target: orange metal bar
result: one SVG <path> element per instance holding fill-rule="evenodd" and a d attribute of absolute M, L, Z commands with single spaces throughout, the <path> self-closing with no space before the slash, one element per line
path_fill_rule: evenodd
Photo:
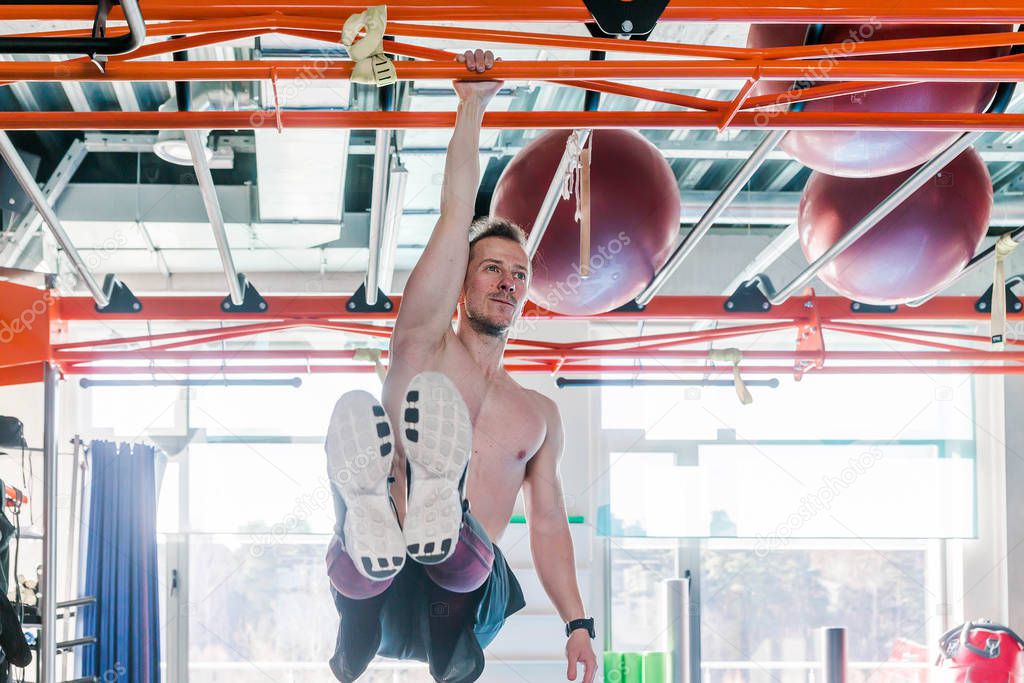
<path fill-rule="evenodd" d="M 917 339 L 887 332 L 875 331 L 867 331 L 843 330 L 841 324 L 834 325 L 826 323 L 821 328 L 836 331 L 844 331 L 848 333 L 880 340 L 894 341 L 931 348 L 942 349 L 949 352 L 957 352 L 970 351 L 970 348 L 921 339 Z M 900 330 L 892 330 L 895 332 Z"/>
<path fill-rule="evenodd" d="M 1024 43 L 1024 34 L 1012 31 L 996 33 L 976 34 L 968 34 L 956 36 L 937 36 L 921 38 L 874 40 L 864 40 L 856 36 L 856 27 L 852 27 L 852 42 L 777 47 L 752 50 L 750 57 L 756 56 L 766 59 L 801 59 L 834 58 L 840 59 L 889 54 L 954 50 L 1015 45 Z"/>
<path fill-rule="evenodd" d="M 812 129 L 825 130 L 846 129 L 974 131 L 1024 131 L 1024 114 L 781 112 L 769 115 L 759 112 L 739 112 L 730 126 L 735 129 Z M 277 128 L 275 111 L 260 110 L 248 112 L 0 112 L 0 130 L 160 130 Z M 558 112 L 494 112 L 484 115 L 484 128 L 517 129 L 623 128 L 644 129 L 683 128 L 717 130 L 722 118 L 719 112 L 685 111 Z M 283 111 L 281 115 L 282 128 L 439 129 L 454 127 L 455 112 Z"/>
<path fill-rule="evenodd" d="M 760 51 L 744 48 L 698 45 L 652 41 L 643 41 L 534 33 L 416 24 L 389 21 L 387 27 L 388 34 L 410 37 L 456 40 L 488 45 L 496 44 L 510 44 L 644 54 L 654 54 L 723 59 L 741 59 L 756 57 Z"/>
<path fill-rule="evenodd" d="M 653 101 L 705 111 L 717 111 L 724 105 L 720 102 L 691 96 L 607 81 L 588 80 L 584 81 L 553 81 L 557 84 L 597 91 L 608 94 L 620 95 L 643 100 Z M 382 42 L 387 52 L 411 57 L 436 60 L 454 59 L 454 54 L 445 51 L 386 40 Z M 304 37 L 319 39 L 315 32 L 283 30 L 282 33 Z"/>
<path fill-rule="evenodd" d="M 175 350 L 142 348 L 128 351 L 79 351 L 62 354 L 57 360 L 62 363 L 82 364 L 87 363 L 140 360 L 165 361 L 214 361 L 299 360 L 307 362 L 317 360 L 353 360 L 358 352 L 354 350 Z M 958 351 L 853 351 L 779 350 L 748 350 L 743 353 L 743 362 L 774 360 L 818 362 L 825 356 L 831 361 L 979 361 L 998 360 L 1004 363 L 1024 363 L 1024 351 L 1013 352 L 966 349 Z M 528 360 L 589 360 L 593 359 L 646 360 L 705 360 L 709 354 L 707 349 L 686 350 L 640 349 L 636 348 L 580 350 L 565 348 L 554 350 L 540 350 L 508 349 L 503 356 L 507 359 Z M 388 359 L 388 352 L 382 351 L 381 360 Z"/>
<path fill-rule="evenodd" d="M 716 59 L 803 59 L 825 57 L 843 58 L 898 53 L 1008 46 L 1024 43 L 1024 34 L 1010 32 L 864 41 L 861 37 L 852 42 L 778 47 L 761 49 L 669 43 L 654 41 L 626 41 L 622 40 L 483 29 L 388 22 L 387 33 L 401 36 L 457 40 L 488 44 L 513 44 L 617 52 L 700 57 Z"/>
<path fill-rule="evenodd" d="M 859 38 L 852 42 L 802 46 L 786 46 L 761 49 L 669 43 L 654 41 L 626 41 L 614 39 L 558 35 L 393 22 L 388 23 L 387 32 L 393 35 L 469 41 L 478 44 L 504 43 L 629 53 L 654 54 L 729 59 L 801 59 L 825 57 L 842 58 L 897 53 L 978 48 L 1015 45 L 1024 42 L 1024 35 L 1018 32 L 1010 32 L 865 41 Z M 340 25 L 337 20 L 314 17 L 290 16 L 277 13 L 263 16 L 147 24 L 147 36 L 259 29 L 275 30 L 290 29 L 325 31 L 340 36 Z M 16 35 L 42 37 L 90 35 L 87 28 Z"/>
<path fill-rule="evenodd" d="M 602 93 L 618 95 L 690 108 L 701 111 L 719 111 L 727 104 L 719 101 L 663 91 L 610 81 L 583 80 L 585 81 L 555 81 L 559 84 L 602 92 Z"/>
<path fill-rule="evenodd" d="M 766 312 L 728 313 L 724 307 L 727 296 L 657 296 L 642 311 L 614 313 L 592 316 L 561 316 L 527 302 L 522 315 L 527 319 L 594 320 L 603 322 L 657 320 L 683 321 L 687 320 L 754 321 L 773 323 L 784 321 L 803 321 L 806 317 L 805 302 L 813 301 L 823 323 L 836 321 L 901 323 L 909 321 L 987 321 L 991 316 L 974 311 L 973 297 L 939 296 L 916 308 L 902 307 L 894 313 L 870 312 L 852 313 L 849 300 L 839 297 L 794 297 Z M 269 323 L 282 320 L 300 321 L 306 324 L 333 324 L 337 322 L 394 320 L 401 304 L 401 296 L 390 297 L 395 306 L 389 313 L 352 313 L 345 308 L 346 297 L 334 295 L 304 295 L 300 296 L 267 296 L 268 312 L 227 314 L 220 308 L 223 296 L 163 296 L 143 297 L 143 310 L 139 313 L 98 313 L 90 296 L 59 297 L 52 318 L 65 321 L 86 320 L 186 320 L 193 321 L 208 320 Z M 1024 320 L 1024 313 L 1008 314 L 1008 320 Z M 0 294 L 5 294 L 9 284 L 0 282 Z"/>
<path fill-rule="evenodd" d="M 747 81 L 743 86 L 735 98 L 729 103 L 725 109 L 723 117 L 718 126 L 719 132 L 723 131 L 729 126 L 748 97 L 752 89 L 758 81 L 758 77 L 756 76 Z"/>
<path fill-rule="evenodd" d="M 128 366 L 105 366 L 93 367 L 78 365 L 61 366 L 64 375 L 150 375 L 154 374 L 198 376 L 223 375 L 316 374 L 359 374 L 376 372 L 373 365 L 329 365 L 293 364 L 289 365 L 248 365 L 170 366 L 164 365 L 152 367 Z M 832 374 L 842 375 L 901 374 L 953 375 L 966 374 L 1007 375 L 1024 374 L 1024 364 L 1009 365 L 942 365 L 922 366 L 912 365 L 854 366 L 828 365 L 803 375 Z M 679 366 L 658 364 L 639 367 L 625 365 L 567 363 L 557 371 L 564 374 L 661 374 L 684 375 L 733 374 L 732 364 Z M 770 366 L 744 365 L 740 367 L 744 376 L 757 375 L 787 375 L 793 372 L 792 366 Z M 552 372 L 547 364 L 513 364 L 503 366 L 510 372 Z"/>
<path fill-rule="evenodd" d="M 228 31 L 189 37 L 147 44 L 130 53 L 108 57 L 111 62 L 142 59 L 154 56 L 172 53 L 178 51 L 219 44 L 266 34 L 269 31 L 262 29 L 251 29 L 253 30 Z M 84 57 L 54 63 L 62 65 L 83 64 L 92 64 L 90 58 Z M 13 81 L 0 82 L 0 86 L 10 85 Z"/>
<path fill-rule="evenodd" d="M 856 60 L 839 61 L 824 71 L 799 61 L 717 60 L 625 60 L 621 61 L 502 61 L 486 74 L 469 74 L 463 65 L 453 62 L 402 62 L 395 65 L 399 80 L 488 80 L 547 80 L 554 81 L 600 79 L 705 79 L 709 78 L 796 81 L 810 79 L 824 81 L 873 80 L 891 82 L 976 82 L 1024 80 L 1024 63 L 1018 60 L 996 60 L 964 62 Z M 0 79 L 23 81 L 159 81 L 256 80 L 269 79 L 274 71 L 279 79 L 301 79 L 313 77 L 335 79 L 350 78 L 352 62 L 332 60 L 266 60 L 262 61 L 110 62 L 102 72 L 94 64 L 41 62 L 4 62 L 0 68 Z"/>
<path fill-rule="evenodd" d="M 947 23 L 971 22 L 988 23 L 1018 23 L 1024 20 L 1024 10 L 1018 0 L 904 0 L 898 3 L 884 3 L 877 0 L 793 0 L 783 3 L 772 0 L 672 0 L 662 15 L 665 21 L 726 21 L 784 23 L 848 23 L 869 21 Z M 486 21 L 588 21 L 592 19 L 581 0 L 521 0 L 513 4 L 503 0 L 439 0 L 394 0 L 388 3 L 389 18 L 399 21 L 473 20 Z M 340 19 L 365 9 L 367 5 L 341 0 L 255 0 L 208 2 L 200 0 L 148 0 L 141 6 L 147 21 L 221 17 L 235 17 L 279 11 Z M 91 21 L 95 9 L 81 5 L 2 5 L 0 9 L 0 20 L 32 19 Z M 119 8 L 114 8 L 113 19 L 121 18 Z"/>
<path fill-rule="evenodd" d="M 717 339 L 734 338 L 755 334 L 761 334 L 790 328 L 794 326 L 794 321 L 785 321 L 750 325 L 732 326 L 710 330 L 675 332 L 619 339 L 605 339 L 587 340 L 564 345 L 577 349 L 585 349 L 627 343 L 654 342 L 645 344 L 642 348 L 663 348 L 670 345 L 681 344 L 699 343 Z"/>
<path fill-rule="evenodd" d="M 822 326 L 837 331 L 859 334 L 898 332 L 905 335 L 918 335 L 931 337 L 939 339 L 946 339 L 971 342 L 982 344 L 991 344 L 991 338 L 986 336 L 955 333 L 931 330 L 893 328 L 859 323 L 839 322 L 831 321 Z M 1024 346 L 1024 340 L 1012 339 L 1006 339 L 1004 344 Z M 917 343 L 917 340 L 907 338 L 907 343 Z"/>
<path fill-rule="evenodd" d="M 42 382 L 44 375 L 44 364 L 40 362 L 32 363 L 8 367 L 0 367 L 0 386 L 6 386 L 26 384 Z"/>
<path fill-rule="evenodd" d="M 901 87 L 915 84 L 915 82 L 849 82 L 847 83 L 830 83 L 797 90 L 790 90 L 784 93 L 764 95 L 749 98 L 742 108 L 747 109 L 806 101 L 825 99 L 832 97 L 863 93 L 890 88 Z M 1024 55 L 1009 55 L 988 60 L 981 60 L 988 63 L 1008 61 L 1024 61 Z M 1024 36 L 1024 32 L 1016 32 L 1015 35 Z"/>

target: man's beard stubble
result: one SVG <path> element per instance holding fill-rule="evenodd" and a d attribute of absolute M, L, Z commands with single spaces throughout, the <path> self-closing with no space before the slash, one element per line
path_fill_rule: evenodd
<path fill-rule="evenodd" d="M 466 318 L 468 322 L 475 331 L 484 335 L 499 338 L 506 336 L 511 326 L 506 326 L 498 325 L 489 321 L 485 318 L 474 315 L 467 305 L 466 307 Z"/>

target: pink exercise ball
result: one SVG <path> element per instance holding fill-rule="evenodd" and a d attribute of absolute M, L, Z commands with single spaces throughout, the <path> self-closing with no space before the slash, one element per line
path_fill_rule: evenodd
<path fill-rule="evenodd" d="M 580 277 L 580 224 L 575 220 L 576 195 L 559 201 L 534 258 L 529 297 L 540 306 L 565 315 L 590 315 L 610 311 L 634 299 L 649 283 L 667 259 L 680 229 L 680 198 L 676 177 L 658 149 L 639 133 L 622 129 L 599 130 L 592 132 L 590 264 L 589 277 Z M 530 231 L 566 146 L 569 131 L 556 130 L 543 133 L 524 147 L 509 163 L 499 180 L 492 197 L 491 215 L 507 219 Z"/>
<path fill-rule="evenodd" d="M 917 167 L 937 155 L 958 137 L 958 132 L 930 131 L 926 132 L 850 130 L 833 131 L 797 130 L 786 135 L 780 146 L 793 158 L 819 172 L 846 177 L 875 177 L 889 175 Z M 979 113 L 986 109 L 997 89 L 996 83 L 924 83 L 806 102 L 805 112 L 934 112 Z M 819 44 L 853 44 L 867 41 L 1013 31 L 1010 25 L 949 24 L 933 25 L 905 24 L 839 24 L 825 26 Z M 962 50 L 915 52 L 858 57 L 865 60 L 887 60 L 968 61 L 995 58 L 1009 53 L 1008 46 Z M 750 27 L 747 44 L 751 49 L 803 44 L 808 26 L 789 24 L 757 24 Z M 751 95 L 777 94 L 790 90 L 792 83 L 780 81 L 761 81 Z M 833 60 L 826 58 L 813 62 L 808 77 L 827 71 Z M 849 61 L 844 56 L 834 61 Z"/>
<path fill-rule="evenodd" d="M 891 213 L 852 244 L 817 275 L 839 294 L 858 302 L 881 305 L 902 304 L 933 292 L 959 273 L 976 251 L 987 231 L 993 198 L 992 184 L 985 164 L 975 149 L 968 149 L 927 182 Z M 801 245 L 808 262 L 816 260 L 913 173 L 907 172 L 878 178 L 860 179 L 841 178 L 814 172 L 805 187 L 799 209 L 798 226 Z"/>

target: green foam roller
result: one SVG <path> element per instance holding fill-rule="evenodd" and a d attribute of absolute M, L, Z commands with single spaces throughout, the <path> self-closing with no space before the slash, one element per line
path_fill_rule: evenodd
<path fill-rule="evenodd" d="M 610 651 L 604 652 L 603 661 L 604 683 L 622 683 L 622 676 L 621 672 L 622 666 L 622 653 Z"/>
<path fill-rule="evenodd" d="M 644 654 L 643 661 L 643 683 L 667 683 L 666 673 L 667 667 L 667 653 L 663 652 L 649 652 Z"/>
<path fill-rule="evenodd" d="M 622 683 L 643 683 L 643 655 L 640 653 L 628 652 L 622 654 Z"/>

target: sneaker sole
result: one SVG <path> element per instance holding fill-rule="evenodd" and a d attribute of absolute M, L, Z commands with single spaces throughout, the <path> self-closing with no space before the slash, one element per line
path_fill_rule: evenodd
<path fill-rule="evenodd" d="M 343 529 L 345 549 L 360 573 L 368 579 L 380 581 L 393 577 L 403 566 L 405 558 L 403 534 L 390 503 L 388 478 L 390 474 L 394 455 L 394 444 L 389 420 L 385 410 L 372 395 L 364 391 L 353 391 L 345 394 L 337 402 L 331 417 L 326 444 L 329 480 L 345 503 L 346 511 Z"/>
<path fill-rule="evenodd" d="M 408 388 L 403 408 L 402 437 L 405 454 L 412 474 L 404 528 L 406 549 L 410 557 L 422 564 L 438 564 L 448 559 L 455 550 L 463 517 L 462 496 L 459 484 L 469 462 L 472 445 L 472 427 L 468 409 L 455 385 L 442 373 L 426 372 L 414 377 Z"/>

